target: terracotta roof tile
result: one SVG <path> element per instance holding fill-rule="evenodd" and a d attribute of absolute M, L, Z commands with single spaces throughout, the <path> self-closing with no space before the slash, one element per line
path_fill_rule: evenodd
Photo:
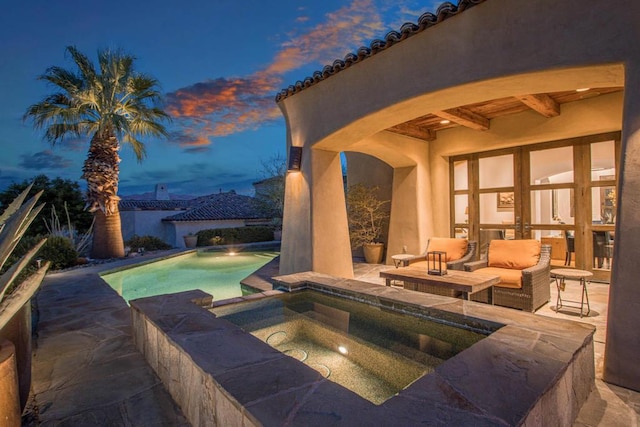
<path fill-rule="evenodd" d="M 130 200 L 124 199 L 119 202 L 119 208 L 121 211 L 142 210 L 184 210 L 195 206 L 195 199 L 191 200 Z"/>
<path fill-rule="evenodd" d="M 402 25 L 399 31 L 391 31 L 385 36 L 384 40 L 376 39 L 371 42 L 369 47 L 360 47 L 356 53 L 349 53 L 342 59 L 337 59 L 330 65 L 325 66 L 321 71 L 314 72 L 313 75 L 295 83 L 287 88 L 281 90 L 276 96 L 275 100 L 278 102 L 303 90 L 331 76 L 388 48 L 449 18 L 457 15 L 468 9 L 487 0 L 459 0 L 457 5 L 447 2 L 440 5 L 435 14 L 428 12 L 420 16 L 417 23 L 406 23 Z"/>
<path fill-rule="evenodd" d="M 215 220 L 238 219 L 261 219 L 266 217 L 259 209 L 253 197 L 239 195 L 233 192 L 227 192 L 205 196 L 195 200 L 199 200 L 199 205 L 181 213 L 164 218 L 163 221 L 198 221 Z"/>

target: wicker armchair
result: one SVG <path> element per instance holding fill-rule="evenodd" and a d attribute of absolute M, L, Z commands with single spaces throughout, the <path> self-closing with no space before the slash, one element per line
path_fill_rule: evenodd
<path fill-rule="evenodd" d="M 549 301 L 550 297 L 550 261 L 551 245 L 541 245 L 539 259 L 537 264 L 531 267 L 521 270 L 521 279 L 522 283 L 520 288 L 496 286 L 471 296 L 472 300 L 486 303 L 493 302 L 493 304 L 533 312 Z M 488 266 L 488 257 L 482 260 L 465 264 L 465 270 L 471 272 Z"/>
<path fill-rule="evenodd" d="M 476 255 L 477 243 L 476 241 L 468 241 L 466 251 L 462 257 L 454 260 L 451 260 L 446 263 L 447 269 L 452 270 L 464 270 L 464 264 L 475 260 Z M 409 259 L 405 260 L 404 265 L 410 267 L 419 265 L 416 263 L 423 263 L 427 261 L 427 252 L 440 249 L 435 249 L 429 248 L 430 239 L 429 239 L 426 250 L 421 254 Z"/>

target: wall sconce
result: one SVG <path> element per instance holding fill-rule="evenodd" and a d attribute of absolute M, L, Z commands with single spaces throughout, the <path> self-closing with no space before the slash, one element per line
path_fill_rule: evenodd
<path fill-rule="evenodd" d="M 291 146 L 289 153 L 288 172 L 299 172 L 301 168 L 302 152 L 302 147 L 296 146 Z"/>
<path fill-rule="evenodd" d="M 428 268 L 427 273 L 431 275 L 437 275 L 441 276 L 447 274 L 446 268 L 443 268 L 443 262 L 446 258 L 446 252 L 438 251 L 434 251 L 430 252 L 427 252 Z"/>

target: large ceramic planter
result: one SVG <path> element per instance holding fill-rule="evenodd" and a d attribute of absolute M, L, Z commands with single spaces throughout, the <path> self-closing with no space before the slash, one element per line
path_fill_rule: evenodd
<path fill-rule="evenodd" d="M 195 248 L 197 245 L 198 236 L 196 235 L 187 235 L 183 236 L 184 241 L 187 248 Z"/>
<path fill-rule="evenodd" d="M 368 263 L 376 264 L 380 264 L 382 262 L 384 249 L 384 243 L 367 243 L 363 245 L 363 249 L 365 261 Z"/>
<path fill-rule="evenodd" d="M 15 366 L 18 384 L 18 402 L 20 414 L 26 405 L 31 384 L 32 348 L 32 318 L 31 301 L 41 282 L 49 266 L 47 262 L 16 291 L 0 304 L 0 340 L 6 340 L 12 344 L 15 358 Z M 3 382 L 0 386 L 0 395 L 5 386 Z M 0 374 L 0 383 L 4 374 Z"/>
<path fill-rule="evenodd" d="M 0 391 L 0 424 L 8 427 L 21 426 L 21 414 L 19 390 L 17 367 L 15 347 L 9 340 L 4 339 L 0 339 Z"/>

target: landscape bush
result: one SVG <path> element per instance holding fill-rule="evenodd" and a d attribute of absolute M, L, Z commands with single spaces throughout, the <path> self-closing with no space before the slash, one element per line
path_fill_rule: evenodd
<path fill-rule="evenodd" d="M 51 269 L 55 270 L 59 270 L 71 267 L 77 265 L 78 254 L 69 239 L 61 236 L 49 236 L 47 240 L 38 253 L 37 256 L 45 260 L 51 261 Z"/>
<path fill-rule="evenodd" d="M 250 243 L 268 241 L 274 240 L 274 231 L 273 227 L 263 226 L 256 226 L 254 227 L 242 227 L 218 229 L 212 229 L 202 230 L 197 233 L 198 239 L 197 246 L 226 245 L 242 243 Z"/>
<path fill-rule="evenodd" d="M 131 251 L 134 252 L 143 247 L 145 251 L 165 250 L 173 248 L 162 240 L 154 236 L 140 236 L 134 235 L 131 239 L 125 242 L 125 246 L 130 247 Z"/>

